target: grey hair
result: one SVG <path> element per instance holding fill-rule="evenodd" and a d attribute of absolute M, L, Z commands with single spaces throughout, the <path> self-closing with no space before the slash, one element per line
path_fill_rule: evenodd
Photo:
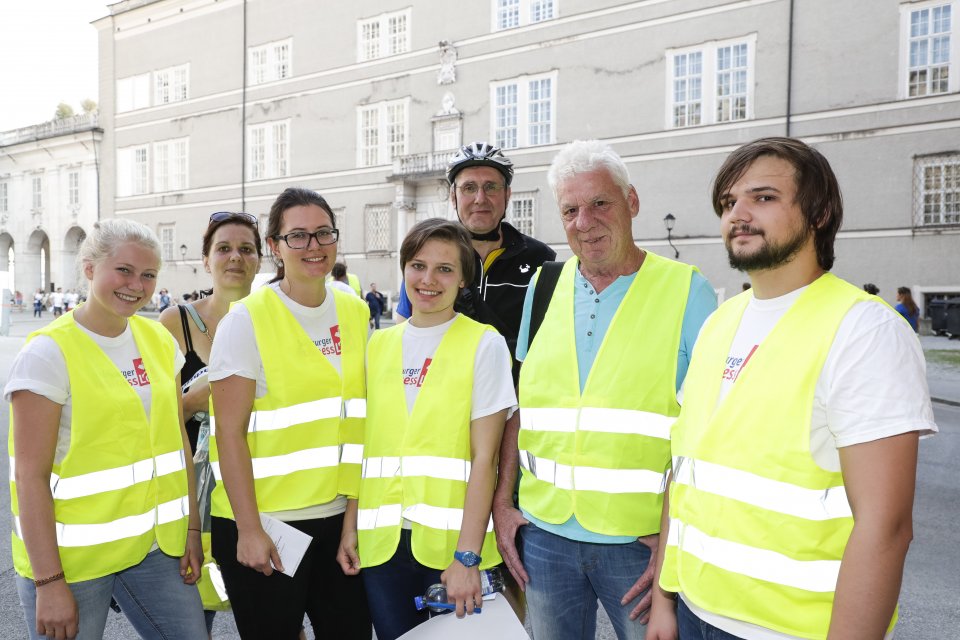
<path fill-rule="evenodd" d="M 118 218 L 111 218 L 95 223 L 92 231 L 84 240 L 79 250 L 78 261 L 80 267 L 87 263 L 98 264 L 111 255 L 123 244 L 130 242 L 136 242 L 153 251 L 160 260 L 161 253 L 159 240 L 154 232 L 148 226 L 131 220 Z"/>
<path fill-rule="evenodd" d="M 558 187 L 561 182 L 578 174 L 602 170 L 606 170 L 626 198 L 629 194 L 631 184 L 629 172 L 624 162 L 611 146 L 598 140 L 575 140 L 560 150 L 552 162 L 547 175 L 548 184 L 557 199 Z"/>

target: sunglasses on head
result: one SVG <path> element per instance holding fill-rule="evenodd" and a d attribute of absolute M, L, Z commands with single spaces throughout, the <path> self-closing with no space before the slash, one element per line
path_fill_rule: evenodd
<path fill-rule="evenodd" d="M 244 212 L 236 212 L 222 211 L 213 213 L 209 219 L 209 223 L 216 223 L 230 220 L 234 220 L 250 224 L 254 226 L 258 226 L 258 218 L 252 214 Z"/>

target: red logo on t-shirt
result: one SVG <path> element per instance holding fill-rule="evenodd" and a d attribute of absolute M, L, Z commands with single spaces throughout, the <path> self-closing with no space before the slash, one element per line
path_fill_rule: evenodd
<path fill-rule="evenodd" d="M 422 387 L 430 365 L 433 359 L 429 358 L 426 358 L 423 366 L 421 370 L 420 375 L 417 381 L 417 386 Z"/>
<path fill-rule="evenodd" d="M 341 355 L 341 343 L 340 336 L 339 325 L 335 325 L 330 328 L 330 332 L 334 347 L 336 355 Z"/>
<path fill-rule="evenodd" d="M 133 367 L 132 375 L 128 377 L 128 380 L 132 386 L 147 386 L 150 384 L 142 358 L 137 358 L 133 360 Z"/>

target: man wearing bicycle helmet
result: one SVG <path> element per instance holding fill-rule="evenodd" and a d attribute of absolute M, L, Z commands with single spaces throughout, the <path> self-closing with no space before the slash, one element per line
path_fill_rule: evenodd
<path fill-rule="evenodd" d="M 504 220 L 509 202 L 514 171 L 512 163 L 498 148 L 483 141 L 462 146 L 448 164 L 447 177 L 451 185 L 450 198 L 461 223 L 469 231 L 476 254 L 475 277 L 457 302 L 456 309 L 474 319 L 492 325 L 504 336 L 513 356 L 519 329 L 524 298 L 530 279 L 543 262 L 553 260 L 557 254 L 544 243 L 522 233 Z M 410 306 L 402 287 L 397 313 L 404 318 L 409 317 Z M 515 380 L 518 371 L 514 368 Z"/>

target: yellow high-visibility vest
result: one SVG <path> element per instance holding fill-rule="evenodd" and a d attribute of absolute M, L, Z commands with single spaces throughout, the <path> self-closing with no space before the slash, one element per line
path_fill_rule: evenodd
<path fill-rule="evenodd" d="M 647 252 L 643 263 L 610 324 L 581 394 L 574 331 L 574 292 L 577 258 L 571 258 L 564 266 L 543 321 L 521 369 L 519 389 L 521 427 L 518 442 L 522 475 L 519 493 L 520 506 L 536 518 L 556 525 L 567 521 L 573 514 L 585 529 L 609 536 L 642 536 L 659 532 L 664 473 L 670 462 L 669 430 L 680 409 L 676 397 L 676 370 L 683 318 L 694 268 Z"/>
<path fill-rule="evenodd" d="M 166 329 L 158 323 L 135 315 L 128 320 L 151 387 L 151 409 L 148 421 L 140 398 L 111 360 L 76 323 L 73 312 L 68 312 L 46 327 L 29 335 L 28 341 L 41 334 L 54 339 L 63 354 L 69 378 L 72 403 L 69 450 L 61 462 L 52 466 L 51 483 L 60 559 L 68 582 L 84 581 L 115 573 L 140 563 L 156 542 L 166 555 L 178 557 L 184 555 L 189 508 L 186 466 L 177 400 L 179 393 L 174 369 L 175 345 Z M 22 538 L 14 473 L 15 464 L 14 419 L 12 406 L 9 437 L 11 507 L 14 518 L 12 548 L 15 568 L 21 576 L 35 578 Z"/>
<path fill-rule="evenodd" d="M 494 329 L 459 314 L 443 337 L 429 366 L 429 372 L 419 393 L 412 413 L 408 414 L 402 375 L 402 339 L 407 323 L 376 332 L 370 342 L 368 372 L 370 393 L 358 516 L 358 549 L 363 567 L 381 565 L 393 556 L 398 546 L 403 518 L 412 521 L 411 543 L 414 556 L 423 565 L 443 571 L 451 564 L 458 541 L 471 465 L 470 430 L 475 354 L 483 333 Z M 480 555 L 482 569 L 501 563 L 490 517 Z"/>
<path fill-rule="evenodd" d="M 267 394 L 254 401 L 246 436 L 251 457 L 258 510 L 264 512 L 293 510 L 328 503 L 340 494 L 355 495 L 359 481 L 365 408 L 364 353 L 368 330 L 368 308 L 361 300 L 343 292 L 327 290 L 334 295 L 338 325 L 332 329 L 335 348 L 340 351 L 341 375 L 331 365 L 272 288 L 262 287 L 239 302 L 249 309 L 267 383 Z M 211 403 L 210 459 L 217 483 L 211 496 L 211 515 L 233 519 L 233 513 L 222 481 L 216 437 L 216 420 Z"/>
<path fill-rule="evenodd" d="M 759 346 L 722 402 L 717 404 L 728 352 L 751 294 L 746 291 L 723 304 L 703 326 L 686 379 L 683 410 L 672 432 L 673 480 L 670 496 L 670 528 L 660 584 L 666 591 L 681 592 L 693 603 L 708 611 L 798 637 L 826 639 L 841 560 L 854 523 L 841 472 L 826 471 L 816 464 L 810 451 L 810 423 L 816 385 L 841 322 L 853 305 L 873 297 L 827 272 L 806 289 Z"/>

